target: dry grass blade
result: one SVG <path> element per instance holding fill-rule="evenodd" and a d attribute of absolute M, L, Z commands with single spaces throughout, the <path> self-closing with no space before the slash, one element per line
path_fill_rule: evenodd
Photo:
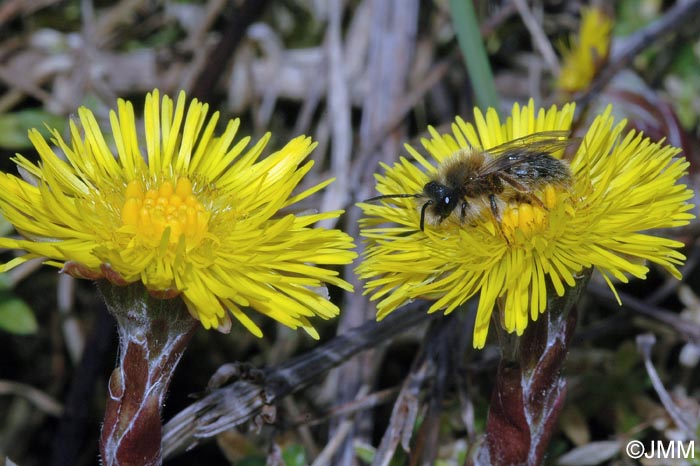
<path fill-rule="evenodd" d="M 349 196 L 349 179 L 346 175 L 349 171 L 352 146 L 351 108 L 341 35 L 341 26 L 343 10 L 341 0 L 331 0 L 329 7 L 329 25 L 326 35 L 325 46 L 329 67 L 327 96 L 328 102 L 329 118 L 331 129 L 331 175 L 337 180 L 325 191 L 321 207 L 321 211 L 330 211 L 342 209 L 346 206 Z M 327 221 L 324 226 L 330 227 Z"/>
<path fill-rule="evenodd" d="M 0 395 L 7 395 L 20 396 L 26 399 L 42 411 L 52 416 L 60 416 L 63 411 L 63 406 L 53 398 L 45 393 L 29 385 L 4 380 L 0 380 Z"/>
<path fill-rule="evenodd" d="M 662 323 L 670 327 L 682 338 L 697 345 L 700 345 L 700 325 L 694 322 L 684 318 L 675 313 L 657 306 L 651 305 L 626 293 L 618 292 L 624 307 L 634 312 Z M 607 287 L 597 283 L 590 283 L 588 289 L 589 293 L 593 295 L 604 304 L 614 309 L 619 309 L 619 305 Z"/>
<path fill-rule="evenodd" d="M 698 419 L 698 412 L 692 413 L 683 410 L 675 403 L 663 384 L 651 359 L 651 352 L 653 345 L 657 342 L 653 334 L 643 334 L 637 336 L 636 340 L 638 350 L 644 360 L 644 364 L 652 384 L 662 403 L 671 417 L 679 428 L 681 428 L 687 439 L 694 439 L 700 427 L 700 423 Z"/>
<path fill-rule="evenodd" d="M 419 394 L 430 373 L 430 361 L 426 358 L 416 364 L 406 379 L 392 410 L 390 421 L 375 455 L 372 466 L 387 466 L 390 462 L 399 443 L 408 451 L 419 408 Z"/>

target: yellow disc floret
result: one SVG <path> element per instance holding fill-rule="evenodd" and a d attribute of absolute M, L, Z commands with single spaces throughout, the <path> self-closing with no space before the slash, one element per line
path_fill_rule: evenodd
<path fill-rule="evenodd" d="M 554 232 L 550 224 L 551 219 L 558 219 L 563 215 L 574 213 L 570 206 L 570 198 L 563 192 L 552 185 L 548 185 L 537 195 L 542 204 L 528 202 L 508 204 L 503 214 L 501 222 L 501 229 L 506 239 L 511 247 L 523 246 L 529 243 L 531 239 L 543 234 Z"/>
<path fill-rule="evenodd" d="M 548 217 L 546 212 L 542 207 L 526 203 L 509 206 L 504 213 L 501 224 L 503 232 L 510 245 L 516 244 L 521 236 L 528 238 L 547 228 L 548 222 Z"/>
<path fill-rule="evenodd" d="M 194 194 L 192 190 L 192 182 L 186 178 L 179 178 L 174 187 L 172 181 L 165 181 L 145 191 L 142 181 L 131 181 L 127 186 L 125 192 L 125 200 L 121 213 L 122 224 L 139 236 L 142 242 L 156 245 L 160 243 L 164 234 L 168 236 L 169 244 L 177 244 L 183 234 L 188 249 L 198 245 L 207 233 L 210 214 Z"/>

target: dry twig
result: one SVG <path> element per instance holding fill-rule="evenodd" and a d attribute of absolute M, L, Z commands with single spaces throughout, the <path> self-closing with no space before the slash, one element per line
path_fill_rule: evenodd
<path fill-rule="evenodd" d="M 370 321 L 296 358 L 290 360 L 276 367 L 265 370 L 262 381 L 243 379 L 213 390 L 205 396 L 180 412 L 163 427 L 163 457 L 168 458 L 184 450 L 192 448 L 204 439 L 212 437 L 224 431 L 249 422 L 260 416 L 270 414 L 269 408 L 280 398 L 300 389 L 312 382 L 317 381 L 319 376 L 361 351 L 382 344 L 403 331 L 431 318 L 416 304 L 393 313 L 381 322 Z"/>

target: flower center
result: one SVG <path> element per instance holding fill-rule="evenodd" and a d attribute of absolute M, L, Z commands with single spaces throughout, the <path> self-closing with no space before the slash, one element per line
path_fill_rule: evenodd
<path fill-rule="evenodd" d="M 538 196 L 544 206 L 533 203 L 511 203 L 504 210 L 501 222 L 501 228 L 508 242 L 513 245 L 521 245 L 528 242 L 537 235 L 552 233 L 555 226 L 551 222 L 556 218 L 561 218 L 560 213 L 566 212 L 566 204 L 563 200 L 569 197 L 564 195 L 553 186 L 547 185 Z"/>
<path fill-rule="evenodd" d="M 121 211 L 122 224 L 135 230 L 136 234 L 148 242 L 154 244 L 162 243 L 166 234 L 169 244 L 177 244 L 184 235 L 188 249 L 197 244 L 207 233 L 210 214 L 194 195 L 192 182 L 188 179 L 183 177 L 178 179 L 175 186 L 168 180 L 145 191 L 142 181 L 131 181 L 127 186 L 125 194 L 126 199 Z"/>

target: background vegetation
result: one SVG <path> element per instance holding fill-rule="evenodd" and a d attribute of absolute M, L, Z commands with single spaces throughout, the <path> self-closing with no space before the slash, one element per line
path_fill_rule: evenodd
<path fill-rule="evenodd" d="M 481 89 L 471 87 L 447 0 L 316 0 L 106 1 L 6 0 L 0 4 L 0 169 L 14 172 L 13 153 L 37 157 L 26 136 L 29 127 L 62 127 L 81 104 L 90 107 L 105 120 L 117 97 L 132 99 L 138 109 L 146 93 L 156 87 L 172 95 L 181 88 L 230 117 L 241 116 L 244 133 L 258 137 L 271 130 L 273 147 L 302 132 L 320 142 L 313 155 L 317 162 L 306 183 L 337 177 L 309 208 L 347 210 L 339 225 L 357 238 L 358 209 L 353 203 L 375 195 L 372 172 L 403 155 L 402 144 L 423 137 L 429 124 L 445 130 L 457 114 L 468 119 Z M 200 441 L 191 451 L 172 453 L 165 464 L 188 465 L 339 464 L 370 464 L 384 435 L 396 444 L 403 440 L 388 420 L 400 389 L 417 397 L 418 421 L 403 438 L 414 456 L 399 447 L 392 464 L 462 465 L 483 431 L 499 353 L 495 340 L 482 351 L 471 350 L 471 310 L 452 315 L 445 353 L 435 359 L 424 345 L 427 318 L 416 318 L 365 343 L 368 348 L 328 374 L 313 376 L 306 388 L 278 399 L 274 423 L 256 426 L 255 420 Z M 579 323 L 565 368 L 569 386 L 567 401 L 548 454 L 549 465 L 637 464 L 623 453 L 628 439 L 689 441 L 688 425 L 697 440 L 700 415 L 700 290 L 698 222 L 672 234 L 687 244 L 683 283 L 654 268 L 646 281 L 619 285 L 624 305 L 618 306 L 605 284 L 594 275 L 579 309 Z M 476 2 L 478 22 L 503 108 L 532 97 L 542 106 L 574 99 L 590 113 L 609 103 L 635 127 L 682 148 L 692 167 L 687 184 L 697 187 L 700 90 L 699 2 L 679 19 L 668 16 L 678 4 L 659 0 L 599 2 L 614 20 L 612 58 L 601 57 L 594 82 L 570 96 L 555 89 L 561 50 L 578 28 L 583 2 L 553 0 Z M 36 262 L 0 277 L 0 452 L 20 465 L 98 465 L 97 447 L 107 379 L 116 357 L 115 328 L 91 282 L 74 280 Z M 203 394 L 213 373 L 226 362 L 244 361 L 258 368 L 273 368 L 317 346 L 309 337 L 259 319 L 267 337 L 260 341 L 238 326 L 227 335 L 199 330 L 175 373 L 165 411 L 166 422 Z M 375 310 L 360 293 L 346 295 L 328 290 L 344 311 L 337 320 L 319 324 L 323 343 L 373 318 Z M 650 332 L 657 341 L 647 352 L 638 350 L 636 336 Z M 353 281 L 352 267 L 342 272 Z M 2 234 L 16 234 L 3 224 Z"/>

